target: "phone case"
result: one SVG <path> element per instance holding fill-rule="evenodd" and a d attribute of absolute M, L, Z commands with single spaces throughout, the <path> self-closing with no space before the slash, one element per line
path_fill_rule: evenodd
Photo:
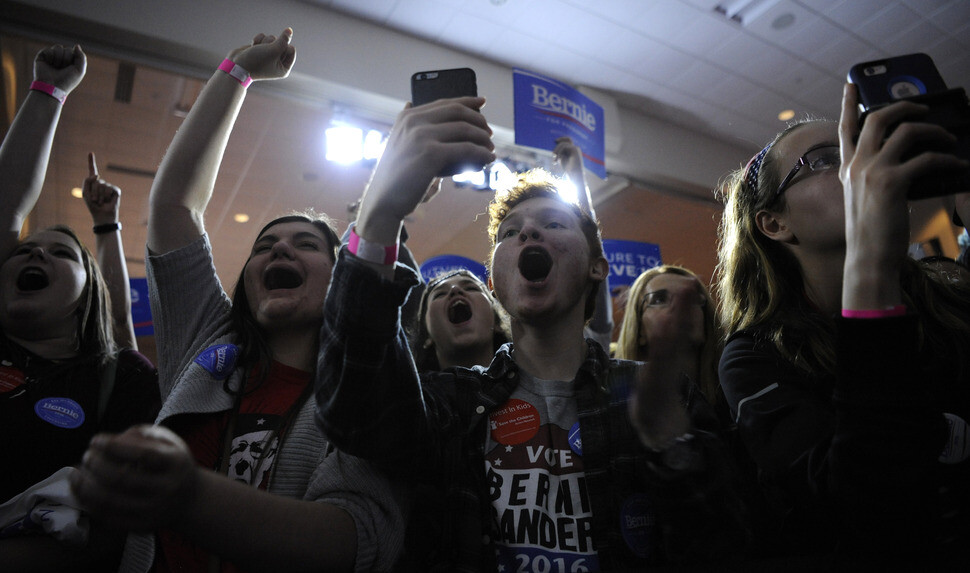
<path fill-rule="evenodd" d="M 848 74 L 848 80 L 858 86 L 860 102 L 865 112 L 902 99 L 922 95 L 945 92 L 947 88 L 932 59 L 924 53 L 917 53 L 860 63 L 852 66 Z"/>
<path fill-rule="evenodd" d="M 414 107 L 440 99 L 468 96 L 477 96 L 477 82 L 475 72 L 469 68 L 450 69 L 420 72 L 413 74 L 411 78 L 411 100 Z"/>

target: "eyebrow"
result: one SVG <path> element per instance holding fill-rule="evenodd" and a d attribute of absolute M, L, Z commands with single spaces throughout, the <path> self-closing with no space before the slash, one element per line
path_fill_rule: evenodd
<path fill-rule="evenodd" d="M 480 283 L 471 279 L 465 278 L 451 284 L 453 284 L 462 287 L 472 286 L 476 288 L 481 288 Z M 445 286 L 451 286 L 446 282 L 450 279 L 445 279 L 436 283 L 435 283 L 431 290 L 432 293 L 436 292 Z"/>
<path fill-rule="evenodd" d="M 566 204 L 561 206 L 550 206 L 544 207 L 535 212 L 534 217 L 539 219 L 548 218 L 561 215 L 577 219 L 575 212 L 570 209 Z M 521 213 L 511 213 L 501 222 L 499 228 L 505 225 L 509 221 L 516 221 L 521 217 Z"/>
<path fill-rule="evenodd" d="M 840 143 L 836 141 L 837 142 L 824 142 L 818 143 L 812 146 L 803 153 L 803 155 L 810 152 L 820 148 L 829 147 L 840 147 Z"/>
<path fill-rule="evenodd" d="M 321 242 L 326 242 L 326 239 L 310 231 L 299 231 L 293 235 L 293 239 L 296 240 L 311 238 Z M 271 233 L 266 233 L 257 239 L 254 243 L 254 245 L 264 242 L 276 242 L 280 240 L 280 237 Z"/>
<path fill-rule="evenodd" d="M 76 248 L 70 244 L 59 241 L 54 241 L 48 244 L 49 247 L 56 247 L 65 248 L 73 252 L 77 252 Z M 18 247 L 27 247 L 32 248 L 37 246 L 41 246 L 41 243 L 34 241 L 25 241 L 20 243 Z"/>

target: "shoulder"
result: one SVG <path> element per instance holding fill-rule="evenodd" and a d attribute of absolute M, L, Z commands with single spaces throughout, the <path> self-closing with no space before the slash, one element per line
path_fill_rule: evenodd
<path fill-rule="evenodd" d="M 138 351 L 128 348 L 124 348 L 119 351 L 114 358 L 119 378 L 123 377 L 133 379 L 142 379 L 150 382 L 154 384 L 157 382 L 157 370 L 153 363 L 145 356 Z"/>

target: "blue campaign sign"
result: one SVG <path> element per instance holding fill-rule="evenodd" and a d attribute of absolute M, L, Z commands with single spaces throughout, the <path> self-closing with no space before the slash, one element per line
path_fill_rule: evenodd
<path fill-rule="evenodd" d="M 154 334 L 152 317 L 150 308 L 147 282 L 147 278 L 129 278 L 132 303 L 131 308 L 131 312 L 136 336 L 148 336 Z"/>
<path fill-rule="evenodd" d="M 603 243 L 605 256 L 609 263 L 610 268 L 609 277 L 609 282 L 611 289 L 620 286 L 630 286 L 640 274 L 649 269 L 662 264 L 659 244 L 622 240 L 603 239 Z"/>
<path fill-rule="evenodd" d="M 515 69 L 513 77 L 514 97 L 514 127 L 516 144 L 550 150 L 555 149 L 555 140 L 562 136 L 569 136 L 582 151 L 586 169 L 603 179 L 606 178 L 605 158 L 604 113 L 601 106 L 569 85 L 522 69 Z"/>
<path fill-rule="evenodd" d="M 463 256 L 455 255 L 445 254 L 430 258 L 420 265 L 420 272 L 425 282 L 429 281 L 439 275 L 445 273 L 461 269 L 467 269 L 477 276 L 482 282 L 487 284 L 487 275 L 485 266 L 483 264 Z"/>

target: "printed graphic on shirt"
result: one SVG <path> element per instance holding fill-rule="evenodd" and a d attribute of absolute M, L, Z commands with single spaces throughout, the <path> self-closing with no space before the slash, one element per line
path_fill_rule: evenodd
<path fill-rule="evenodd" d="M 275 431 L 281 422 L 281 415 L 249 414 L 242 413 L 238 415 L 229 461 L 228 477 L 250 485 L 262 485 L 275 460 L 279 440 Z"/>
<path fill-rule="evenodd" d="M 25 380 L 24 373 L 19 369 L 15 367 L 8 361 L 3 361 L 0 365 L 0 393 L 4 393 L 17 388 L 24 384 Z"/>
<path fill-rule="evenodd" d="M 499 572 L 528 571 L 542 571 L 557 573 L 598 570 L 599 566 L 592 542 L 592 512 L 586 488 L 582 459 L 570 446 L 567 430 L 551 423 L 538 426 L 528 440 L 513 443 L 500 433 L 506 440 L 506 444 L 496 437 L 497 444 L 486 455 L 486 471 L 496 529 L 501 533 L 496 545 Z M 513 419 L 512 412 L 522 412 L 526 417 L 533 412 L 538 423 L 538 413 L 532 405 L 513 398 L 503 407 L 492 413 L 492 422 Z M 511 423 L 492 423 L 493 438 L 497 427 L 510 427 Z M 520 422 L 522 428 L 529 426 Z"/>

